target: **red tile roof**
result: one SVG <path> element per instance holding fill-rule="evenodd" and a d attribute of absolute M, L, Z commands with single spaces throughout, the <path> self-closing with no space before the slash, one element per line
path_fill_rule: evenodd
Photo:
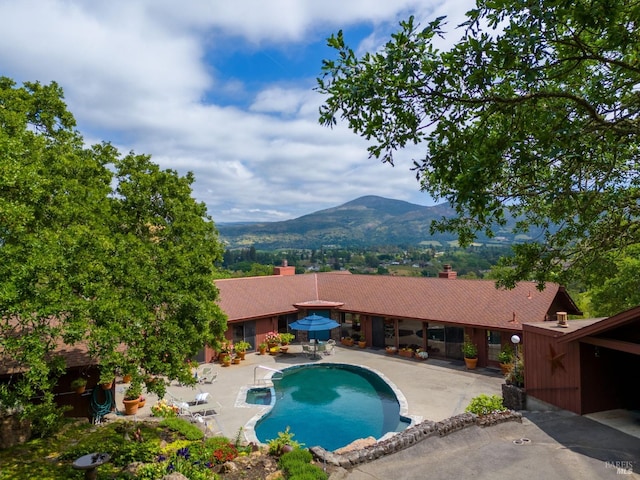
<path fill-rule="evenodd" d="M 524 322 L 541 322 L 558 310 L 574 314 L 581 314 L 562 286 L 549 282 L 543 292 L 538 291 L 534 283 L 522 282 L 511 290 L 496 289 L 494 281 L 487 280 L 449 279 L 368 275 L 335 275 L 327 273 L 287 276 L 254 277 L 218 280 L 216 284 L 220 292 L 219 305 L 227 313 L 229 322 L 296 312 L 295 304 L 326 302 L 344 303 L 340 310 L 377 316 L 416 319 L 435 322 L 497 328 L 519 329 Z"/>

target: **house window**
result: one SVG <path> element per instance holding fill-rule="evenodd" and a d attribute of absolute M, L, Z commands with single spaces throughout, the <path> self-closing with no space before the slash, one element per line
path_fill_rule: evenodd
<path fill-rule="evenodd" d="M 487 337 L 488 359 L 490 361 L 498 361 L 498 357 L 500 353 L 502 340 L 501 336 L 501 332 L 495 331 L 487 330 Z"/>

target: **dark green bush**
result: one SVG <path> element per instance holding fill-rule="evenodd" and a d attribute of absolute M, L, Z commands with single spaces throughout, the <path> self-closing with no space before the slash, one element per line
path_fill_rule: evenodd
<path fill-rule="evenodd" d="M 177 432 L 185 437 L 185 439 L 193 441 L 197 440 L 201 440 L 204 436 L 203 432 L 199 428 L 185 420 L 181 418 L 173 417 L 168 417 L 161 421 L 159 425 L 169 429 Z"/>

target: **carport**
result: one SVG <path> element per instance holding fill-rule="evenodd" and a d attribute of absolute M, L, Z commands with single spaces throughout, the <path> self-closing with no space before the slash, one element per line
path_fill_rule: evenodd
<path fill-rule="evenodd" d="M 614 316 L 602 319 L 570 320 L 565 327 L 558 323 L 546 324 L 523 324 L 525 375 L 525 389 L 528 396 L 581 415 L 615 409 L 640 410 L 640 400 L 634 374 L 640 370 L 640 305 Z"/>

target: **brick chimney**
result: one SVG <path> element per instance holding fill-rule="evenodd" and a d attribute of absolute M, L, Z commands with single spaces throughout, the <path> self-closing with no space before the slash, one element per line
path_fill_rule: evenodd
<path fill-rule="evenodd" d="M 281 267 L 274 267 L 274 275 L 295 275 L 295 266 L 288 266 L 288 261 L 285 259 L 283 259 Z"/>
<path fill-rule="evenodd" d="M 457 276 L 457 272 L 453 271 L 451 265 L 447 264 L 446 263 L 443 267 L 443 271 L 439 272 L 438 276 L 439 278 L 450 279 L 455 279 Z"/>

